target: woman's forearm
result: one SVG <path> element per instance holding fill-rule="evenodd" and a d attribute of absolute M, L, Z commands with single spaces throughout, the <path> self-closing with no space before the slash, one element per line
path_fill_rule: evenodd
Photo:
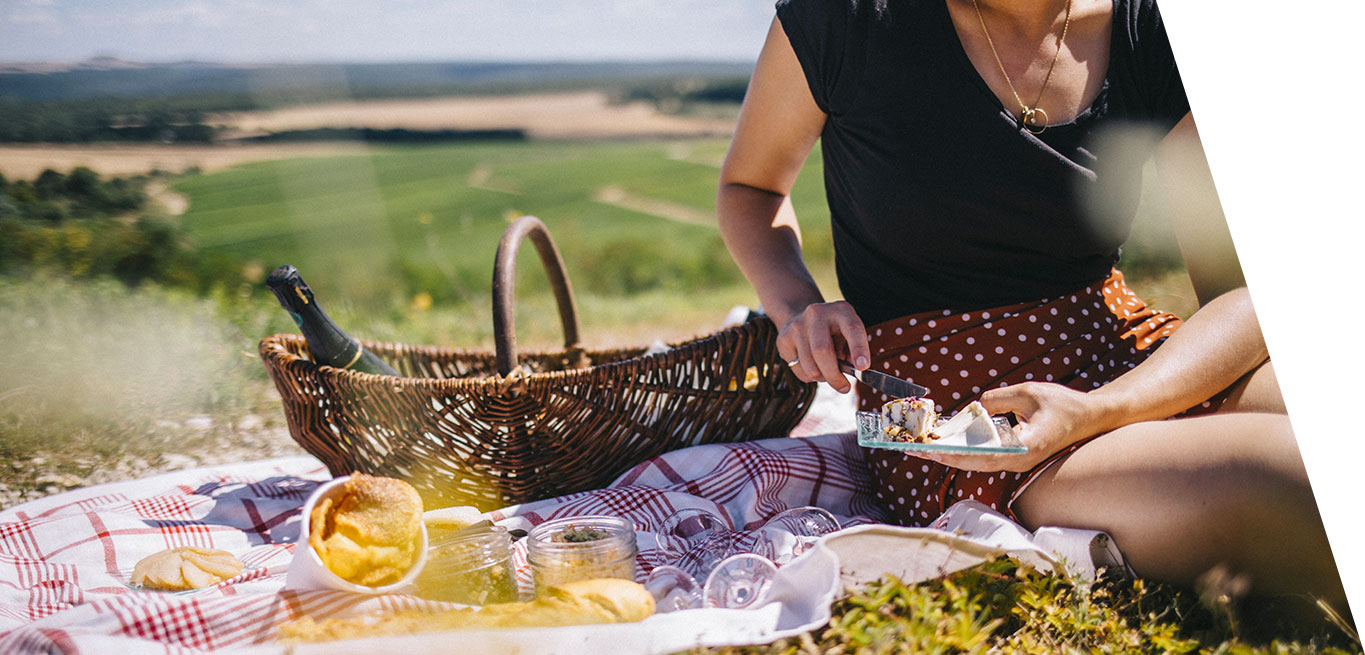
<path fill-rule="evenodd" d="M 801 252 L 801 237 L 794 213 L 786 196 L 738 183 L 722 183 L 717 194 L 717 212 L 720 230 L 729 251 L 746 278 L 756 291 L 766 313 L 780 327 L 810 304 L 823 302 L 822 295 L 804 263 Z"/>
<path fill-rule="evenodd" d="M 1104 432 L 1130 423 L 1166 418 L 1198 404 L 1230 386 L 1267 360 L 1268 354 L 1247 288 L 1240 287 L 1219 296 L 1199 309 L 1147 360 L 1107 385 L 1087 394 L 1097 420 L 1095 433 Z"/>

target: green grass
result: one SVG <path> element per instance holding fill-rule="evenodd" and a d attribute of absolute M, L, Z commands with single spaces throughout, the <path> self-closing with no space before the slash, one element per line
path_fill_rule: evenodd
<path fill-rule="evenodd" d="M 122 457 L 156 458 L 165 453 L 194 453 L 210 435 L 185 426 L 189 418 L 208 417 L 221 429 L 246 414 L 280 413 L 263 369 L 254 357 L 253 336 L 244 332 L 278 322 L 260 311 L 236 321 L 225 316 L 223 301 L 150 286 L 134 290 L 111 280 L 76 282 L 54 277 L 5 280 L 0 286 L 0 342 L 6 345 L 0 352 L 0 466 L 4 467 L 3 483 L 13 488 L 39 489 L 48 470 L 87 477 L 94 469 L 114 467 Z M 43 466 L 27 466 L 36 457 Z"/>
<path fill-rule="evenodd" d="M 1360 653 L 1360 644 L 1354 636 L 1323 620 L 1321 612 L 1307 623 L 1289 623 L 1282 614 L 1282 603 L 1228 601 L 1203 604 L 1193 595 L 1143 581 L 1110 574 L 1091 582 L 1078 582 L 1056 573 L 1041 573 L 1006 557 L 921 583 L 909 585 L 889 576 L 852 590 L 833 605 L 831 622 L 811 633 L 765 645 L 693 651 L 729 655 L 1001 653 L 1040 655 L 1056 653 L 1186 653 L 1217 654 Z"/>

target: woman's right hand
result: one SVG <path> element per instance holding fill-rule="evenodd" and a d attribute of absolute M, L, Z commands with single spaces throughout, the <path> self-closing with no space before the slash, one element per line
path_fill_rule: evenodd
<path fill-rule="evenodd" d="M 870 352 L 868 339 L 864 325 L 850 304 L 844 301 L 811 303 L 783 324 L 777 339 L 778 352 L 788 363 L 798 378 L 806 382 L 826 382 L 842 394 L 851 391 L 852 385 L 839 368 L 839 360 L 847 361 L 860 371 L 870 366 Z"/>

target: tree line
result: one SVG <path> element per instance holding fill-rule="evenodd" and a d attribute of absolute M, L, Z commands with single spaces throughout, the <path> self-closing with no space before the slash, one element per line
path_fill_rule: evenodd
<path fill-rule="evenodd" d="M 9 180 L 0 173 L 0 275 L 53 274 L 76 278 L 112 277 L 132 286 L 150 282 L 205 292 L 217 285 L 241 283 L 241 264 L 225 258 L 198 253 L 177 220 L 158 211 L 149 202 L 146 184 L 159 175 L 105 178 L 87 167 L 77 167 L 67 174 L 48 169 L 32 180 Z"/>
<path fill-rule="evenodd" d="M 26 102 L 0 98 L 0 142 L 19 143 L 155 142 L 178 143 L 208 143 L 214 138 L 214 128 L 204 122 L 205 111 L 197 109 L 147 103 L 55 102 Z"/>

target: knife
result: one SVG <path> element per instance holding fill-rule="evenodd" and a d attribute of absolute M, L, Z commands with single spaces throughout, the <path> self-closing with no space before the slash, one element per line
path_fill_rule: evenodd
<path fill-rule="evenodd" d="M 859 371 L 848 362 L 840 360 L 839 364 L 842 372 L 862 382 L 875 390 L 894 398 L 902 398 L 911 397 L 920 398 L 927 397 L 929 392 L 927 388 L 908 381 L 872 370 Z"/>

